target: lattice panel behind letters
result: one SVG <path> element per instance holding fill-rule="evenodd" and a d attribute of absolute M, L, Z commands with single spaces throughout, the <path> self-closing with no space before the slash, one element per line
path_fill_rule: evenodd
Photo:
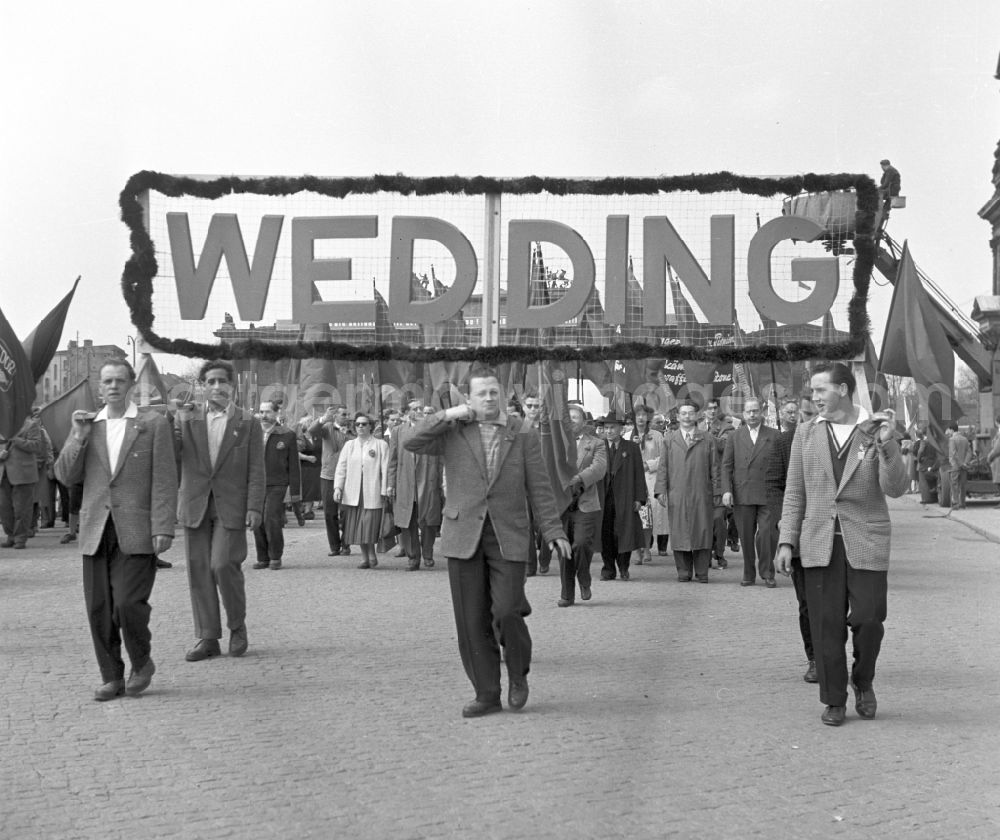
<path fill-rule="evenodd" d="M 871 263 L 867 253 L 857 262 L 851 242 L 870 243 L 870 210 L 874 205 L 874 184 L 865 176 L 808 176 L 781 180 L 743 179 L 730 175 L 603 181 L 447 179 L 287 179 L 202 181 L 139 172 L 122 193 L 123 217 L 133 230 L 133 253 L 122 282 L 135 322 L 157 348 L 186 354 L 268 358 L 322 356 L 329 358 L 403 358 L 421 352 L 424 359 L 482 357 L 485 344 L 497 344 L 488 360 L 536 357 L 577 358 L 641 358 L 646 354 L 697 359 L 720 352 L 729 361 L 845 356 L 856 352 L 867 328 L 864 303 Z M 393 218 L 418 216 L 440 219 L 460 230 L 475 252 L 477 280 L 460 311 L 432 325 L 391 319 L 381 302 L 389 300 Z M 781 216 L 784 198 L 822 189 L 844 191 L 851 208 L 861 208 L 857 231 L 850 212 L 813 242 L 778 240 L 770 255 L 771 286 L 781 300 L 801 303 L 814 291 L 819 281 L 798 282 L 792 275 L 793 260 L 827 260 L 826 289 L 834 276 L 839 288 L 827 312 L 802 324 L 761 315 L 750 296 L 748 257 L 760 227 Z M 234 290 L 228 258 L 222 258 L 204 312 L 182 319 L 175 268 L 185 257 L 168 233 L 168 214 L 185 214 L 191 245 L 187 259 L 200 269 L 213 218 L 234 215 L 242 238 L 241 258 L 255 271 L 263 218 L 282 217 L 272 266 L 264 310 L 251 321 Z M 332 318 L 328 324 L 305 327 L 293 313 L 293 218 L 363 216 L 377 221 L 377 235 L 316 239 L 311 259 L 350 259 L 350 278 L 315 283 L 312 301 L 376 301 L 366 317 Z M 415 238 L 410 283 L 416 301 L 446 294 L 456 278 L 456 264 L 449 249 L 433 239 Z M 524 268 L 530 307 L 557 304 L 580 282 L 592 258 L 595 284 L 581 311 L 538 327 L 512 313 L 512 277 Z M 650 238 L 665 242 L 662 226 L 651 236 L 643 220 L 667 218 L 681 245 L 651 252 L 662 277 L 660 324 L 643 323 L 652 309 L 643 291 L 657 267 L 646 264 Z M 732 217 L 731 231 L 724 223 L 720 235 L 731 246 L 732 276 L 719 281 L 713 263 L 713 217 Z M 566 230 L 587 256 L 576 266 L 562 246 L 546 237 L 553 230 Z M 521 230 L 515 266 L 508 265 L 508 247 L 518 225 L 539 219 L 557 226 Z M 734 285 L 731 308 L 718 309 L 719 282 Z M 497 194 L 496 229 L 487 222 L 488 194 Z M 498 302 L 496 327 L 482 323 L 491 300 Z M 488 265 L 489 242 L 498 244 L 496 264 Z M 706 292 L 700 273 L 711 278 L 713 293 Z M 146 199 L 142 217 L 137 211 L 137 197 Z M 157 272 L 150 273 L 150 255 L 155 256 Z"/>

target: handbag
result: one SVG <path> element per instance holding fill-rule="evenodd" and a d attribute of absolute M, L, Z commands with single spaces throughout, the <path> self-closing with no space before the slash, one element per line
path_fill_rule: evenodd
<path fill-rule="evenodd" d="M 380 538 L 376 546 L 376 551 L 379 553 L 387 552 L 396 546 L 399 529 L 395 526 L 393 511 L 392 502 L 387 499 L 383 505 L 380 532 Z"/>

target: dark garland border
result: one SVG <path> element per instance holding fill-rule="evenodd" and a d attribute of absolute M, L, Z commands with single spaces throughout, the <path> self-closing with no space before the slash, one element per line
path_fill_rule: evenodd
<path fill-rule="evenodd" d="M 159 351 L 198 358 L 254 359 L 316 358 L 351 361 L 476 361 L 493 365 L 514 362 L 530 363 L 544 360 L 585 362 L 653 358 L 704 361 L 749 363 L 851 358 L 863 354 L 870 327 L 866 305 L 875 255 L 874 224 L 879 196 L 874 181 L 866 174 L 810 174 L 780 178 L 746 177 L 727 172 L 651 178 L 614 177 L 586 180 L 530 176 L 512 179 L 448 177 L 413 178 L 401 175 L 359 178 L 281 177 L 255 178 L 223 177 L 209 181 L 142 170 L 130 177 L 120 195 L 121 219 L 129 229 L 132 254 L 125 265 L 120 285 L 133 322 L 148 343 Z M 211 344 L 162 337 L 153 330 L 152 290 L 158 270 L 154 244 L 144 224 L 140 194 L 151 189 L 173 198 L 187 195 L 210 200 L 236 192 L 280 196 L 307 191 L 330 197 L 387 192 L 409 195 L 506 193 L 510 194 L 613 195 L 686 191 L 702 193 L 733 191 L 765 197 L 854 188 L 857 198 L 854 246 L 853 294 L 849 306 L 849 340 L 830 343 L 797 342 L 779 345 L 761 344 L 737 347 L 664 346 L 640 342 L 580 347 L 564 345 L 549 347 L 512 345 L 466 348 L 426 348 L 399 344 L 355 345 L 336 342 L 272 343 L 252 340 Z"/>

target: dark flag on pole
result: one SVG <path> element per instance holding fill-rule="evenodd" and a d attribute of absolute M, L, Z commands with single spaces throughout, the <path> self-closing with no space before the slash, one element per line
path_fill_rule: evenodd
<path fill-rule="evenodd" d="M 55 449 L 60 450 L 68 437 L 72 429 L 72 415 L 77 410 L 96 411 L 98 407 L 88 379 L 83 377 L 75 386 L 41 408 L 41 421 L 50 438 Z"/>
<path fill-rule="evenodd" d="M 15 436 L 28 416 L 35 397 L 35 380 L 32 374 L 31 366 L 22 344 L 17 338 L 5 316 L 0 310 L 0 436 L 5 439 Z"/>
<path fill-rule="evenodd" d="M 883 341 L 880 369 L 884 373 L 912 377 L 918 389 L 921 414 L 926 416 L 929 436 L 939 451 L 947 452 L 947 441 L 944 433 L 949 422 L 961 416 L 961 411 L 952 399 L 954 383 L 954 357 L 952 348 L 930 302 L 908 249 L 908 243 L 904 244 Z"/>
<path fill-rule="evenodd" d="M 25 353 L 29 360 L 33 379 L 36 383 L 42 378 L 59 346 L 66 317 L 80 278 L 78 277 L 69 293 L 45 317 L 22 343 Z"/>

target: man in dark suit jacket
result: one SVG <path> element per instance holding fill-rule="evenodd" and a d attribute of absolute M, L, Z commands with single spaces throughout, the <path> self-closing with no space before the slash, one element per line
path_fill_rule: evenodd
<path fill-rule="evenodd" d="M 9 548 L 25 549 L 27 539 L 31 536 L 35 487 L 39 478 L 37 459 L 44 454 L 45 444 L 41 431 L 41 421 L 33 414 L 27 418 L 15 436 L 8 440 L 0 439 L 0 521 L 6 534 L 6 539 L 2 545 Z"/>
<path fill-rule="evenodd" d="M 504 645 L 509 681 L 508 706 L 516 711 L 527 702 L 531 639 L 524 619 L 531 611 L 524 592 L 526 562 L 531 534 L 525 502 L 526 497 L 545 541 L 565 556 L 571 550 L 562 530 L 551 484 L 542 462 L 539 436 L 524 429 L 519 418 L 508 418 L 500 409 L 505 403 L 495 371 L 480 367 L 471 372 L 469 403 L 449 408 L 423 420 L 403 444 L 408 451 L 443 456 L 448 485 L 441 532 L 441 552 L 446 555 L 462 664 L 476 691 L 476 698 L 462 709 L 464 717 L 476 717 L 500 710 L 500 645 Z"/>
<path fill-rule="evenodd" d="M 758 569 L 766 587 L 776 587 L 773 562 L 776 549 L 776 524 L 773 520 L 774 512 L 768 501 L 765 477 L 766 469 L 778 432 L 764 425 L 760 402 L 753 397 L 744 402 L 744 424 L 727 438 L 722 463 L 722 476 L 723 504 L 733 508 L 740 539 L 744 563 L 742 586 L 754 586 Z"/>
<path fill-rule="evenodd" d="M 586 415 L 582 406 L 570 405 L 568 409 L 572 432 L 576 438 L 576 471 L 572 478 L 571 494 L 573 501 L 562 516 L 564 530 L 573 548 L 568 556 L 560 558 L 561 595 L 557 606 L 567 607 L 575 604 L 575 590 L 578 579 L 582 600 L 590 600 L 592 596 L 590 567 L 595 549 L 599 546 L 604 492 L 604 480 L 607 469 L 607 446 L 604 441 L 586 432 Z M 542 428 L 542 435 L 553 433 L 547 425 Z"/>
<path fill-rule="evenodd" d="M 99 392 L 106 405 L 95 418 L 83 411 L 74 412 L 72 432 L 66 441 L 55 466 L 57 478 L 68 486 L 83 484 L 79 538 L 83 556 L 84 593 L 91 632 L 103 684 L 95 691 L 95 700 L 106 701 L 123 694 L 137 695 L 148 687 L 156 667 L 151 657 L 150 598 L 156 574 L 156 556 L 171 547 L 176 519 L 177 479 L 173 441 L 168 420 L 151 411 L 140 414 L 129 398 L 136 378 L 131 365 L 123 359 L 114 359 L 101 366 Z M 121 649 L 123 642 L 133 665 L 126 684 Z"/>
<path fill-rule="evenodd" d="M 614 414 L 609 414 L 602 420 L 608 449 L 608 466 L 606 474 L 601 546 L 603 564 L 601 580 L 613 580 L 617 576 L 626 581 L 630 579 L 630 552 L 646 546 L 638 510 L 647 502 L 648 495 L 641 449 L 637 443 L 622 437 L 623 421 Z"/>
<path fill-rule="evenodd" d="M 299 500 L 301 482 L 296 433 L 279 422 L 276 406 L 269 401 L 260 406 L 265 468 L 265 498 L 261 524 L 254 529 L 256 553 L 255 569 L 269 568 L 273 570 L 281 570 L 284 544 L 283 534 L 285 497 L 291 486 L 293 490 L 290 500 L 294 503 Z"/>
<path fill-rule="evenodd" d="M 260 526 L 265 493 L 262 429 L 256 419 L 244 417 L 232 402 L 232 390 L 235 377 L 233 366 L 224 360 L 203 363 L 199 376 L 207 397 L 203 408 L 187 404 L 176 412 L 175 435 L 181 456 L 178 518 L 184 527 L 189 579 L 197 643 L 186 655 L 187 661 L 199 661 L 220 654 L 221 622 L 219 598 L 225 607 L 230 634 L 229 655 L 242 657 L 247 648 L 245 583 L 242 568 L 247 552 L 246 529 Z"/>
<path fill-rule="evenodd" d="M 350 548 L 342 543 L 342 523 L 340 517 L 340 506 L 334 498 L 334 480 L 338 459 L 345 442 L 355 436 L 350 426 L 349 413 L 345 405 L 335 407 L 331 406 L 327 408 L 324 414 L 309 427 L 308 434 L 315 439 L 322 439 L 321 476 L 324 516 L 329 548 L 329 556 L 350 555 Z"/>

